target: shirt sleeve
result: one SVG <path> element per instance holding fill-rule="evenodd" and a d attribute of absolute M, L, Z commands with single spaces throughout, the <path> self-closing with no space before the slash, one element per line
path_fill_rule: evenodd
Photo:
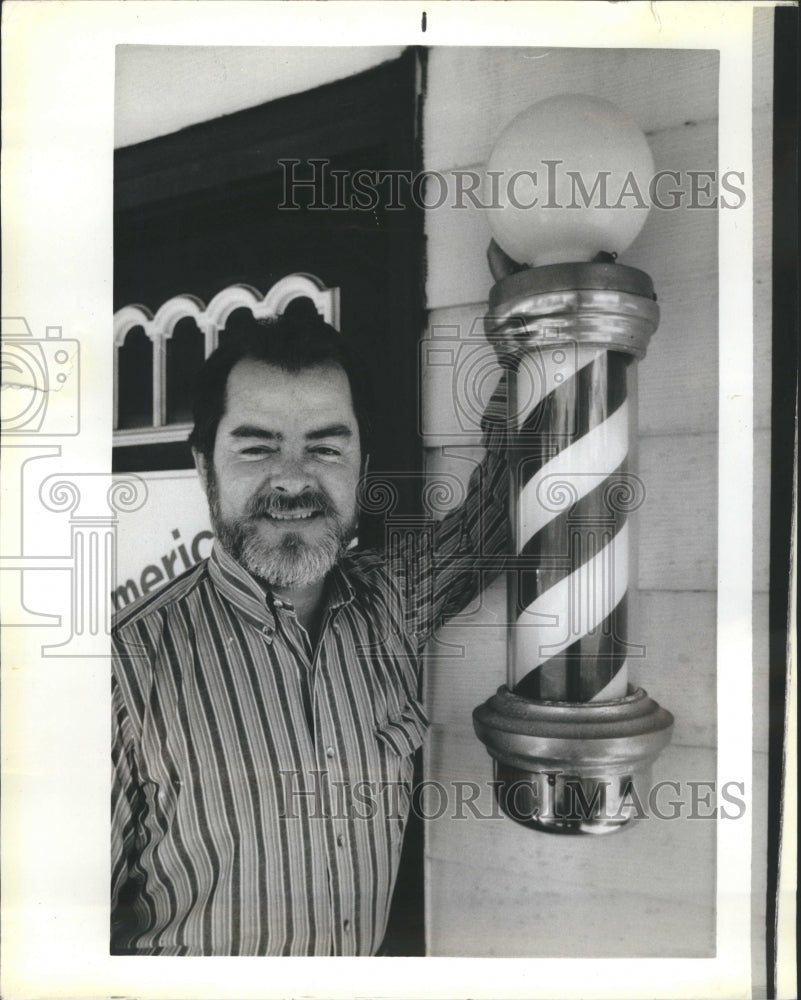
<path fill-rule="evenodd" d="M 118 936 L 121 928 L 130 922 L 129 906 L 131 870 L 135 861 L 138 818 L 140 807 L 140 786 L 137 775 L 130 720 L 125 709 L 117 679 L 112 677 L 112 764 L 111 835 L 111 909 L 112 937 Z"/>
<path fill-rule="evenodd" d="M 421 532 L 406 553 L 407 608 L 410 629 L 424 641 L 448 618 L 463 610 L 507 566 L 510 541 L 509 512 L 509 464 L 507 458 L 507 385 L 508 373 L 504 371 L 482 417 L 484 458 L 471 474 L 465 501 L 427 531 Z"/>

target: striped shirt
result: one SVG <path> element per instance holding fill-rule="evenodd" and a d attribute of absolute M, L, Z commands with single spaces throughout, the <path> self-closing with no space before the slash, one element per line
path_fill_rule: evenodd
<path fill-rule="evenodd" d="M 277 600 L 215 542 L 210 558 L 120 614 L 113 631 L 112 953 L 154 955 L 372 955 L 384 936 L 410 801 L 414 752 L 423 741 L 428 721 L 419 700 L 419 669 L 424 644 L 435 627 L 478 595 L 495 554 L 505 551 L 507 538 L 507 465 L 492 448 L 473 474 L 465 503 L 440 521 L 390 534 L 385 553 L 350 550 L 328 576 L 323 626 L 315 649 L 290 606 Z"/>

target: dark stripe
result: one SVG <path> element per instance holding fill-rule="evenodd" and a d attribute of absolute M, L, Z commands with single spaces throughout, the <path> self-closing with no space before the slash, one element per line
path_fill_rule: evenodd
<path fill-rule="evenodd" d="M 262 749 L 269 759 L 270 772 L 275 775 L 280 770 L 289 770 L 300 778 L 303 774 L 302 763 L 294 751 L 291 760 L 283 759 L 277 742 L 279 738 L 275 715 L 280 712 L 282 725 L 288 722 L 287 706 L 291 704 L 292 699 L 287 690 L 281 666 L 276 664 L 271 667 L 269 675 L 270 684 L 275 687 L 277 696 L 275 705 L 270 708 L 266 699 L 268 693 L 260 679 L 255 663 L 247 656 L 242 663 L 250 678 L 248 696 L 252 698 L 259 717 L 260 727 L 263 733 Z M 278 823 L 281 864 L 272 869 L 272 875 L 280 875 L 282 901 L 291 898 L 293 882 L 291 867 L 292 852 L 288 832 L 285 823 Z M 259 857 L 259 868 L 262 874 L 258 885 L 266 885 L 271 872 L 264 856 L 266 831 L 262 811 L 264 807 L 259 796 L 254 793 L 251 797 L 258 821 L 257 838 L 257 850 Z M 290 907 L 284 906 L 282 910 L 282 918 L 286 928 L 282 954 L 290 954 L 297 936 L 294 916 Z M 264 953 L 268 950 L 271 930 L 269 922 L 262 920 L 257 954 Z M 247 649 L 248 645 L 246 628 L 232 615 L 230 626 L 239 642 Z M 305 800 L 301 799 L 299 809 L 303 811 Z M 255 765 L 251 762 L 252 772 L 255 778 Z"/>
<path fill-rule="evenodd" d="M 618 352 L 604 352 L 547 394 L 528 415 L 521 426 L 515 447 L 516 467 L 520 468 L 521 460 L 525 458 L 525 478 L 521 486 L 550 460 L 610 417 L 627 399 L 626 370 L 631 358 Z"/>
<path fill-rule="evenodd" d="M 376 901 L 378 887 L 375 875 L 379 870 L 374 843 L 370 842 L 368 850 L 369 872 L 363 874 L 356 852 L 356 840 L 354 824 L 360 821 L 353 817 L 349 821 L 349 836 L 350 868 L 354 882 L 355 890 L 352 911 L 350 932 L 358 941 L 364 930 L 361 925 L 359 899 L 362 890 L 361 883 L 363 875 L 367 874 L 367 883 L 372 893 L 372 906 L 371 910 L 373 923 L 376 919 Z M 349 708 L 358 704 L 357 693 L 354 687 L 350 671 L 346 667 L 340 671 L 344 689 L 344 699 L 333 697 L 328 702 L 338 741 L 344 737 L 343 716 L 347 715 L 348 731 L 353 734 L 356 722 Z M 361 774 L 370 776 L 371 770 L 367 760 L 366 749 L 362 740 L 356 740 L 355 749 L 358 756 Z M 340 636 L 334 630 L 333 634 L 338 664 L 347 665 L 347 660 Z M 333 829 L 328 830 L 329 847 L 336 859 L 337 848 Z M 339 918 L 334 917 L 338 928 L 343 915 L 339 910 Z M 350 780 L 350 775 L 343 773 L 342 777 L 346 780 Z M 335 913 L 339 906 L 339 898 L 335 903 Z M 322 649 L 320 657 L 325 657 Z M 325 661 L 321 665 L 325 670 Z"/>
<path fill-rule="evenodd" d="M 273 737 L 275 709 L 290 702 L 280 669 L 271 668 L 271 679 L 278 691 L 278 705 L 274 706 L 272 712 L 267 704 L 257 675 L 255 663 L 248 658 L 244 658 L 243 665 L 251 677 L 251 690 L 263 735 L 261 743 L 268 758 L 272 774 L 277 775 L 289 763 L 298 776 L 302 775 L 302 768 L 297 755 L 290 761 L 279 761 L 278 752 Z M 280 863 L 271 870 L 281 878 L 281 896 L 285 901 L 292 897 L 292 876 L 290 868 L 291 853 L 286 823 L 278 822 L 280 850 L 279 855 Z M 285 906 L 282 914 L 286 925 L 286 943 L 281 950 L 286 954 L 290 953 L 295 936 L 294 920 L 291 906 Z M 268 953 L 270 928 L 268 921 L 262 921 L 257 954 Z M 245 629 L 235 616 L 231 616 L 230 626 L 243 649 L 247 647 Z M 258 848 L 260 856 L 260 869 L 263 865 L 264 885 L 270 872 L 263 854 L 266 847 L 263 839 L 259 837 Z M 258 802 L 258 814 L 261 831 L 266 830 L 259 796 L 253 795 L 254 806 Z"/>
<path fill-rule="evenodd" d="M 161 706 L 161 694 L 158 687 L 154 686 L 150 693 L 149 713 L 158 739 L 161 759 L 165 762 L 168 775 L 175 773 L 175 764 L 169 759 L 167 726 L 165 714 Z M 157 881 L 159 886 L 169 894 L 171 911 L 177 923 L 175 936 L 177 944 L 181 944 L 184 921 L 179 920 L 178 916 L 183 910 L 173 884 L 169 879 L 158 849 L 153 854 L 154 869 L 151 877 L 150 873 L 146 873 L 150 881 Z M 193 860 L 184 842 L 180 829 L 175 832 L 175 849 L 180 857 L 183 872 L 194 894 L 197 892 L 198 880 Z M 148 842 L 152 843 L 154 831 L 153 827 L 157 824 L 162 835 L 169 829 L 169 822 L 158 805 L 158 789 L 150 785 L 146 786 L 154 799 L 152 812 L 152 821 L 146 824 L 149 831 Z M 171 645 L 171 636 L 165 636 L 166 664 L 168 671 L 174 663 L 174 650 Z M 156 897 L 151 895 L 151 905 L 156 907 Z"/>
<path fill-rule="evenodd" d="M 189 767 L 192 778 L 192 792 L 196 810 L 201 827 L 202 841 L 214 874 L 203 916 L 203 941 L 206 948 L 212 948 L 210 929 L 211 908 L 208 903 L 213 900 L 221 868 L 221 859 L 213 838 L 209 834 L 212 828 L 208 815 L 204 792 L 209 777 L 200 773 L 198 748 L 189 743 Z M 190 668 L 190 664 L 181 665 L 181 658 L 173 645 L 173 637 L 171 633 L 164 636 L 167 658 L 173 672 L 178 698 L 178 707 L 182 718 L 187 718 L 191 713 L 186 693 L 182 670 Z M 216 711 L 211 711 L 211 698 L 205 683 L 202 666 L 194 656 L 192 675 L 205 710 L 205 715 L 212 738 L 216 734 L 219 724 Z M 225 787 L 221 787 L 220 776 L 227 771 L 224 755 L 212 745 L 218 763 L 217 785 L 225 803 L 230 807 L 230 798 Z M 191 874 L 191 881 L 196 899 L 198 895 L 198 879 L 193 865 L 179 835 L 177 839 L 187 872 Z M 160 718 L 162 746 L 167 746 L 167 736 L 165 720 Z M 190 637 L 192 624 L 182 607 L 182 615 Z M 189 909 L 178 926 L 184 930 L 189 917 Z M 197 648 L 192 645 L 193 654 Z"/>
<path fill-rule="evenodd" d="M 515 687 L 515 693 L 534 700 L 561 700 L 579 702 L 589 701 L 605 687 L 620 671 L 627 657 L 627 593 L 598 627 L 569 646 L 562 652 L 526 674 Z"/>
<path fill-rule="evenodd" d="M 236 821 L 236 812 L 230 791 L 223 790 L 224 801 L 230 810 L 229 815 L 233 821 L 232 830 L 234 849 L 234 857 L 230 879 L 230 930 L 233 954 L 239 954 L 241 942 L 241 910 L 242 906 L 241 891 L 242 865 L 241 846 L 244 842 L 241 826 Z M 247 737 L 248 733 L 238 699 L 243 695 L 253 697 L 253 690 L 247 691 L 237 688 L 229 688 L 229 706 L 235 727 L 241 736 L 238 748 L 241 753 L 247 775 L 255 776 L 255 765 Z M 209 628 L 211 638 L 218 649 L 223 641 L 208 591 L 204 590 L 200 602 Z M 264 860 L 262 843 L 257 839 L 255 851 L 259 876 L 263 878 Z M 240 642 L 245 643 L 245 638 L 238 623 L 233 616 L 228 616 L 227 627 L 239 634 Z M 255 820 L 260 819 L 258 796 L 251 796 Z"/>

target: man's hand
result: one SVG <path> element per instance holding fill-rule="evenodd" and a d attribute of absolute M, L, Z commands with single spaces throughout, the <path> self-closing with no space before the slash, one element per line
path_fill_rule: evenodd
<path fill-rule="evenodd" d="M 530 334 L 527 330 L 522 316 L 515 321 L 506 323 L 499 330 L 487 329 L 486 334 L 488 340 L 495 351 L 500 365 L 505 369 L 512 368 L 530 340 Z M 488 246 L 487 253 L 488 264 L 493 277 L 497 282 L 513 274 L 525 269 L 525 265 L 520 264 L 507 255 L 493 239 Z"/>

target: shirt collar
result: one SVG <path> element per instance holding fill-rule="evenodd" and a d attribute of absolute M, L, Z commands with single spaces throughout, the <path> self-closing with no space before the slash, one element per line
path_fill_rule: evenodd
<path fill-rule="evenodd" d="M 256 578 L 236 561 L 215 538 L 209 561 L 209 573 L 212 581 L 218 591 L 249 620 L 260 627 L 265 624 L 274 625 L 274 616 L 270 595 Z M 332 610 L 351 602 L 354 597 L 354 589 L 342 567 L 337 563 L 329 574 L 326 606 Z"/>
<path fill-rule="evenodd" d="M 337 563 L 332 570 L 328 579 L 328 607 L 333 610 L 351 602 L 355 594 L 353 587 L 348 577 L 341 564 Z"/>

